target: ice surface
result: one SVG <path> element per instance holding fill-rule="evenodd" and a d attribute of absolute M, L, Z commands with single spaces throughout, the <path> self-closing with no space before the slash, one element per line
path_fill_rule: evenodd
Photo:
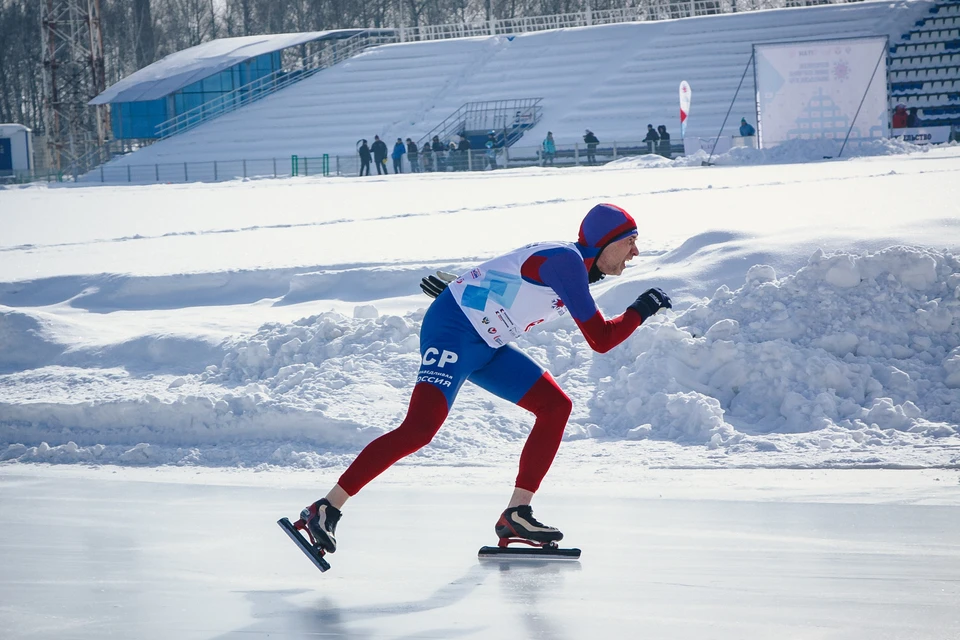
<path fill-rule="evenodd" d="M 538 497 L 534 512 L 544 521 L 562 527 L 566 541 L 583 549 L 581 561 L 556 563 L 477 561 L 478 547 L 493 542 L 493 525 L 509 490 L 510 469 L 463 470 L 395 469 L 349 504 L 338 528 L 339 550 L 328 557 L 333 569 L 321 574 L 274 523 L 312 500 L 331 475 L 306 473 L 140 473 L 0 467 L 0 556 L 0 623 L 5 639 L 97 639 L 120 634 L 145 640 L 235 638 L 523 638 L 552 639 L 647 637 L 680 639 L 809 638 L 944 640 L 960 627 L 958 608 L 960 557 L 957 473 L 948 471 L 706 472 L 617 473 L 589 483 L 562 459 L 552 473 L 558 481 Z"/>

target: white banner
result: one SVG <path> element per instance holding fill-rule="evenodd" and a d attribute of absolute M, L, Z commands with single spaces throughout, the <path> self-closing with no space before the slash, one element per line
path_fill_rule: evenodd
<path fill-rule="evenodd" d="M 945 143 L 949 141 L 951 130 L 951 126 L 939 126 L 935 127 L 894 129 L 891 138 L 898 139 L 917 145 L 924 145 Z"/>
<path fill-rule="evenodd" d="M 843 140 L 849 130 L 851 139 L 878 138 L 887 137 L 889 131 L 885 57 L 888 38 L 878 37 L 754 45 L 758 114 L 758 133 L 761 148 L 768 148 L 792 139 L 832 138 Z"/>

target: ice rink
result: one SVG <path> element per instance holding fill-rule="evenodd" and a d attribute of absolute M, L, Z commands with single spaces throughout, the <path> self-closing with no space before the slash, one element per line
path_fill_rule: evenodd
<path fill-rule="evenodd" d="M 54 468 L 24 465 L 0 468 L 0 548 L 5 566 L 0 578 L 0 627 L 6 640 L 26 638 L 91 639 L 120 636 L 139 639 L 290 638 L 528 638 L 789 639 L 796 638 L 945 640 L 958 637 L 960 626 L 960 484 L 958 471 L 825 470 L 805 471 L 648 471 L 633 484 L 580 484 L 576 474 L 536 500 L 537 516 L 564 529 L 567 543 L 584 549 L 580 562 L 478 562 L 477 548 L 493 542 L 493 524 L 503 505 L 510 470 L 401 468 L 348 504 L 338 530 L 340 546 L 327 573 L 319 573 L 274 523 L 310 501 L 331 478 L 315 473 Z"/>

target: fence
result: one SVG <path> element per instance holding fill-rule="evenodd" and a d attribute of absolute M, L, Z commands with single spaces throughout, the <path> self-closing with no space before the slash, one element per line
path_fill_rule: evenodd
<path fill-rule="evenodd" d="M 103 165 L 80 179 L 82 183 L 133 184 L 201 182 L 216 182 L 232 180 L 322 176 L 327 177 L 350 177 L 360 175 L 359 155 L 339 156 L 323 154 L 316 156 L 297 155 L 277 158 L 167 163 L 117 166 Z M 656 153 L 677 157 L 683 154 L 683 144 L 679 141 L 672 143 L 670 151 L 641 141 L 616 141 L 600 144 L 591 150 L 585 143 L 557 144 L 555 153 L 547 156 L 539 145 L 504 147 L 492 153 L 486 149 L 473 149 L 467 152 L 453 151 L 417 154 L 415 167 L 411 165 L 409 156 L 405 155 L 402 161 L 402 173 L 421 173 L 476 172 L 494 169 L 543 166 L 565 167 L 604 164 L 621 158 Z M 393 174 L 393 161 L 389 158 L 380 169 L 385 174 Z M 371 163 L 371 175 L 379 175 L 376 166 Z"/>
<path fill-rule="evenodd" d="M 471 23 L 402 27 L 398 29 L 401 42 L 495 35 L 509 35 L 546 30 L 628 22 L 650 21 L 751 11 L 769 9 L 855 2 L 861 0 L 646 0 L 641 6 L 604 10 L 592 10 L 563 14 L 500 19 Z"/>

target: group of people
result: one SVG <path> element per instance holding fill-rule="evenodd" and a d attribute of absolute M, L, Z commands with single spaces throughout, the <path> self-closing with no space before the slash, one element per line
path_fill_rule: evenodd
<path fill-rule="evenodd" d="M 905 128 L 916 128 L 921 126 L 917 107 L 912 107 L 908 110 L 904 104 L 897 104 L 892 117 L 892 128 L 896 129 Z"/>
<path fill-rule="evenodd" d="M 446 143 L 440 140 L 439 136 L 435 135 L 420 148 L 411 138 L 397 139 L 389 156 L 392 160 L 394 174 L 403 173 L 403 157 L 406 155 L 411 173 L 429 172 L 462 171 L 471 169 L 498 169 L 497 156 L 502 143 L 495 132 L 489 132 L 481 158 L 471 153 L 472 145 L 465 133 L 459 134 L 459 141 Z M 379 136 L 375 134 L 373 144 L 368 146 L 367 139 L 362 139 L 358 151 L 360 162 L 360 176 L 369 175 L 371 162 L 375 164 L 378 175 L 385 175 L 389 173 L 387 166 L 388 148 Z"/>
<path fill-rule="evenodd" d="M 670 136 L 665 125 L 659 125 L 655 130 L 652 124 L 648 124 L 646 137 L 641 141 L 647 143 L 649 153 L 656 153 L 666 158 L 671 158 L 672 154 Z"/>

